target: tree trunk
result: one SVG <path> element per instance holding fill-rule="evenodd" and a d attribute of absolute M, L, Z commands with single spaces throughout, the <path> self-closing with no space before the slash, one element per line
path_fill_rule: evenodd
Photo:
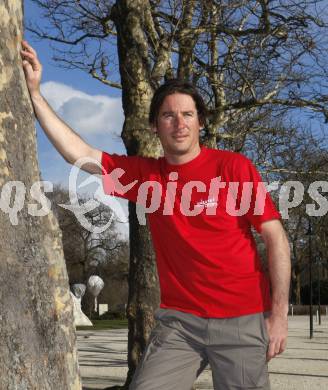
<path fill-rule="evenodd" d="M 73 323 L 72 307 L 59 229 L 57 223 L 52 214 L 41 217 L 32 216 L 28 204 L 38 204 L 30 195 L 31 184 L 39 180 L 39 172 L 36 157 L 36 141 L 32 108 L 24 79 L 19 53 L 22 36 L 22 3 L 18 0 L 2 0 L 0 7 L 0 22 L 1 26 L 0 47 L 0 185 L 1 192 L 0 205 L 0 317 L 1 321 L 0 340 L 0 388 L 8 390 L 21 389 L 51 390 L 64 389 L 70 390 L 81 389 L 75 342 L 76 338 Z M 21 208 L 16 217 L 14 212 L 9 213 L 8 208 L 17 206 L 21 197 Z"/>
<path fill-rule="evenodd" d="M 301 303 L 301 277 L 302 269 L 297 263 L 292 267 L 291 278 L 291 297 L 292 303 L 296 305 L 300 305 Z M 294 250 L 294 258 L 297 259 L 297 257 Z"/>
<path fill-rule="evenodd" d="M 301 275 L 299 274 L 297 274 L 294 282 L 295 284 L 295 303 L 296 305 L 300 305 L 301 303 Z"/>
<path fill-rule="evenodd" d="M 118 48 L 122 90 L 122 97 L 125 120 L 122 136 L 128 155 L 137 155 L 157 157 L 161 150 L 159 142 L 150 132 L 148 121 L 148 111 L 153 91 L 150 78 L 150 68 L 148 62 L 148 49 L 143 26 L 146 9 L 149 5 L 149 1 L 135 0 L 118 0 L 113 11 L 113 15 L 117 31 Z M 159 304 L 159 286 L 155 259 L 148 226 L 140 225 L 137 218 L 135 204 L 129 204 L 130 240 L 129 293 L 127 312 L 129 323 L 128 352 L 128 363 L 129 369 L 125 387 L 128 387 L 154 324 L 153 311 Z"/>

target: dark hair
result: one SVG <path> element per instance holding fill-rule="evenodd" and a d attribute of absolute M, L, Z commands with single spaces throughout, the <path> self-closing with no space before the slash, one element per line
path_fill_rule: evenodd
<path fill-rule="evenodd" d="M 205 126 L 207 114 L 207 110 L 206 106 L 202 97 L 194 85 L 187 81 L 179 79 L 172 79 L 167 81 L 163 84 L 156 90 L 154 94 L 150 105 L 149 116 L 149 123 L 154 124 L 156 123 L 159 111 L 166 96 L 176 93 L 186 94 L 192 97 L 195 103 L 200 123 Z"/>

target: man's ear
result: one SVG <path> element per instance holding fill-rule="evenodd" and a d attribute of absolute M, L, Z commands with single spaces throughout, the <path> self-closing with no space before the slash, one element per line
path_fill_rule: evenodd
<path fill-rule="evenodd" d="M 151 125 L 151 130 L 153 133 L 157 133 L 157 127 L 155 125 Z"/>

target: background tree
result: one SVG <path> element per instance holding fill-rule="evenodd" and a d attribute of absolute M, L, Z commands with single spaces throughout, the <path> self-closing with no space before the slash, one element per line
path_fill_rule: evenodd
<path fill-rule="evenodd" d="M 65 208 L 71 204 L 68 190 L 56 185 L 53 192 L 47 196 L 51 198 L 52 208 L 57 219 L 62 233 L 63 248 L 70 284 L 79 283 L 87 284 L 88 279 L 92 275 L 102 276 L 110 262 L 115 262 L 126 248 L 126 242 L 119 234 L 116 227 L 117 219 L 111 209 L 100 202 L 98 206 L 84 214 L 85 219 L 91 226 L 100 228 L 109 224 L 108 228 L 99 234 L 94 232 L 81 224 L 72 210 Z M 82 308 L 89 317 L 94 310 L 94 297 L 87 290 L 82 299 Z M 93 199 L 91 196 L 79 194 L 78 199 L 81 208 L 89 201 Z"/>
<path fill-rule="evenodd" d="M 116 251 L 109 253 L 108 257 L 104 259 L 104 262 L 101 262 L 98 267 L 98 275 L 105 281 L 105 285 L 102 291 L 100 292 L 98 302 L 101 303 L 107 303 L 109 307 L 109 313 L 118 313 L 119 318 L 126 317 L 126 313 L 124 309 L 126 306 L 128 294 L 128 285 L 129 263 L 129 245 L 128 241 L 123 241 L 120 246 Z"/>
<path fill-rule="evenodd" d="M 19 51 L 22 34 L 22 5 L 20 0 L 0 2 L 0 21 L 1 25 L 0 50 L 1 75 L 0 80 L 0 186 L 1 190 L 0 231 L 1 246 L 0 251 L 0 315 L 1 321 L 0 340 L 0 388 L 10 390 L 19 389 L 81 389 L 76 352 L 71 299 L 58 226 L 52 215 L 43 217 L 32 217 L 28 211 L 28 205 L 36 204 L 29 191 L 34 182 L 39 180 L 38 166 L 36 156 L 36 143 L 33 112 L 25 83 Z M 17 218 L 8 214 L 8 208 L 16 208 L 20 192 L 21 205 Z M 24 185 L 27 191 L 25 197 Z"/>
<path fill-rule="evenodd" d="M 148 130 L 148 108 L 154 90 L 164 79 L 175 77 L 190 79 L 202 90 L 210 110 L 210 117 L 203 134 L 203 140 L 207 145 L 243 151 L 248 141 L 255 135 L 272 134 L 279 135 L 271 120 L 296 109 L 305 109 L 326 119 L 327 87 L 325 82 L 327 71 L 325 60 L 326 40 L 322 39 L 327 30 L 327 20 L 323 1 L 277 1 L 261 0 L 257 1 L 163 0 L 99 0 L 83 1 L 37 0 L 49 27 L 43 29 L 32 23 L 30 28 L 38 37 L 51 40 L 56 47 L 54 58 L 60 66 L 81 69 L 103 84 L 122 90 L 122 100 L 125 118 L 122 136 L 128 155 L 158 156 L 160 152 L 158 142 Z M 130 262 L 128 315 L 129 319 L 129 341 L 128 354 L 129 372 L 126 385 L 130 381 L 153 324 L 152 312 L 158 303 L 158 286 L 154 258 L 148 231 L 145 227 L 138 224 L 134 205 L 130 203 Z"/>
<path fill-rule="evenodd" d="M 288 127 L 278 123 L 274 126 L 278 135 L 268 134 L 252 137 L 246 148 L 262 171 L 267 182 L 279 182 L 278 189 L 272 193 L 278 204 L 279 195 L 283 195 L 282 185 L 287 184 L 288 181 L 301 183 L 304 189 L 303 202 L 292 208 L 288 211 L 289 217 L 284 222 L 291 246 L 292 273 L 291 280 L 291 303 L 296 304 L 301 304 L 301 291 L 302 275 L 308 273 L 309 265 L 308 234 L 309 216 L 305 205 L 314 204 L 317 210 L 319 207 L 318 202 L 311 198 L 308 193 L 310 184 L 317 181 L 327 181 L 327 175 L 328 152 L 324 134 L 314 136 L 313 131 L 301 124 L 297 126 L 291 122 Z M 311 217 L 315 238 L 313 244 L 313 256 L 316 257 L 319 253 L 323 253 L 328 243 L 324 236 L 327 216 Z M 289 196 L 291 202 L 295 196 L 295 191 L 291 190 Z M 321 188 L 321 196 L 325 196 L 326 188 Z"/>

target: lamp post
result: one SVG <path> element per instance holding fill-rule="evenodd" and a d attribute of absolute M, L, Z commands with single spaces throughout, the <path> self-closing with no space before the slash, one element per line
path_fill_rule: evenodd
<path fill-rule="evenodd" d="M 321 300 L 320 293 L 321 275 L 321 257 L 319 256 L 317 257 L 318 267 L 318 313 L 319 325 L 321 325 Z"/>
<path fill-rule="evenodd" d="M 312 227 L 311 220 L 309 217 L 308 222 L 308 230 L 307 234 L 309 237 L 309 249 L 308 247 L 309 253 L 309 286 L 310 292 L 309 290 L 310 300 L 310 339 L 314 338 L 313 337 L 313 296 L 312 275 L 312 240 L 313 232 Z"/>

